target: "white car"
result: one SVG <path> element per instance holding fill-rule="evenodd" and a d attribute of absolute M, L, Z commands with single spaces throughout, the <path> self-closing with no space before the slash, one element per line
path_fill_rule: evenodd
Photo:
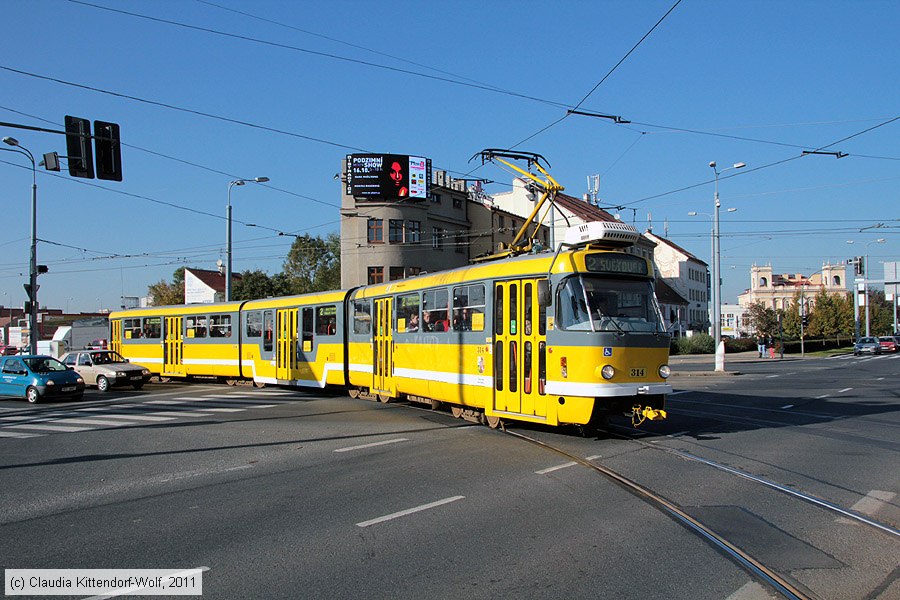
<path fill-rule="evenodd" d="M 86 385 L 96 385 L 100 392 L 105 392 L 114 386 L 130 385 L 135 389 L 140 389 L 151 377 L 151 371 L 143 366 L 133 364 L 116 352 L 109 350 L 81 350 L 67 353 L 60 359 L 66 366 L 72 368 L 83 378 Z"/>

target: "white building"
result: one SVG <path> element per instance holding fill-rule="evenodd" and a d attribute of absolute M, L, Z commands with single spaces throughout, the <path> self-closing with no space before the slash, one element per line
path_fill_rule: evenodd
<path fill-rule="evenodd" d="M 690 252 L 669 240 L 648 231 L 643 235 L 655 244 L 653 258 L 661 278 L 688 302 L 685 317 L 687 334 L 710 331 L 710 311 L 708 265 Z"/>

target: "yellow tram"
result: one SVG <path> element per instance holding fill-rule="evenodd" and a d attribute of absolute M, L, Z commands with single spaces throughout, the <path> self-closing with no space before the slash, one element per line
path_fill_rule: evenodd
<path fill-rule="evenodd" d="M 637 241 L 638 231 L 620 222 L 588 223 L 571 229 L 555 253 L 539 251 L 527 234 L 544 202 L 562 189 L 539 164 L 540 156 L 487 149 L 482 159 L 499 160 L 533 181 L 545 192 L 507 250 L 485 261 L 457 269 L 346 290 L 241 302 L 157 307 L 111 313 L 111 346 L 125 357 L 165 377 L 202 376 L 288 386 L 345 389 L 352 397 L 371 396 L 386 402 L 396 397 L 450 407 L 454 415 L 496 426 L 504 419 L 548 424 L 602 424 L 609 415 L 630 415 L 635 422 L 665 417 L 670 336 L 664 327 L 654 292 L 654 270 L 651 261 L 621 250 Z M 503 160 L 527 158 L 546 176 L 546 181 Z"/>

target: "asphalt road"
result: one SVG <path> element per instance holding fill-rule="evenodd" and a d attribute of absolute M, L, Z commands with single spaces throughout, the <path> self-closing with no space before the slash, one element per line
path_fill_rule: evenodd
<path fill-rule="evenodd" d="M 642 498 L 592 470 L 546 448 L 423 408 L 249 387 L 168 384 L 87 396 L 84 402 L 33 407 L 0 399 L 0 564 L 5 568 L 203 568 L 204 598 L 595 598 L 599 597 L 755 600 L 779 596 L 733 559 Z M 875 359 L 844 358 L 746 363 L 740 376 L 675 375 L 669 420 L 634 430 L 622 419 L 607 436 L 580 437 L 573 430 L 518 426 L 510 429 L 616 471 L 674 502 L 815 597 L 900 599 L 898 522 L 898 358 L 889 356 Z M 777 484 L 884 525 L 877 528 L 777 489 Z"/>

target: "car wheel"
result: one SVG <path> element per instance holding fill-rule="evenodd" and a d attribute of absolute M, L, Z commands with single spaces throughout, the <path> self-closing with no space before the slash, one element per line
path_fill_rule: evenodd
<path fill-rule="evenodd" d="M 109 382 L 107 378 L 103 376 L 98 376 L 96 382 L 97 383 L 98 391 L 103 392 L 108 392 L 110 388 Z"/>
<path fill-rule="evenodd" d="M 38 403 L 40 400 L 40 394 L 37 388 L 33 387 L 29 387 L 26 391 L 26 399 L 29 403 L 34 404 Z"/>

